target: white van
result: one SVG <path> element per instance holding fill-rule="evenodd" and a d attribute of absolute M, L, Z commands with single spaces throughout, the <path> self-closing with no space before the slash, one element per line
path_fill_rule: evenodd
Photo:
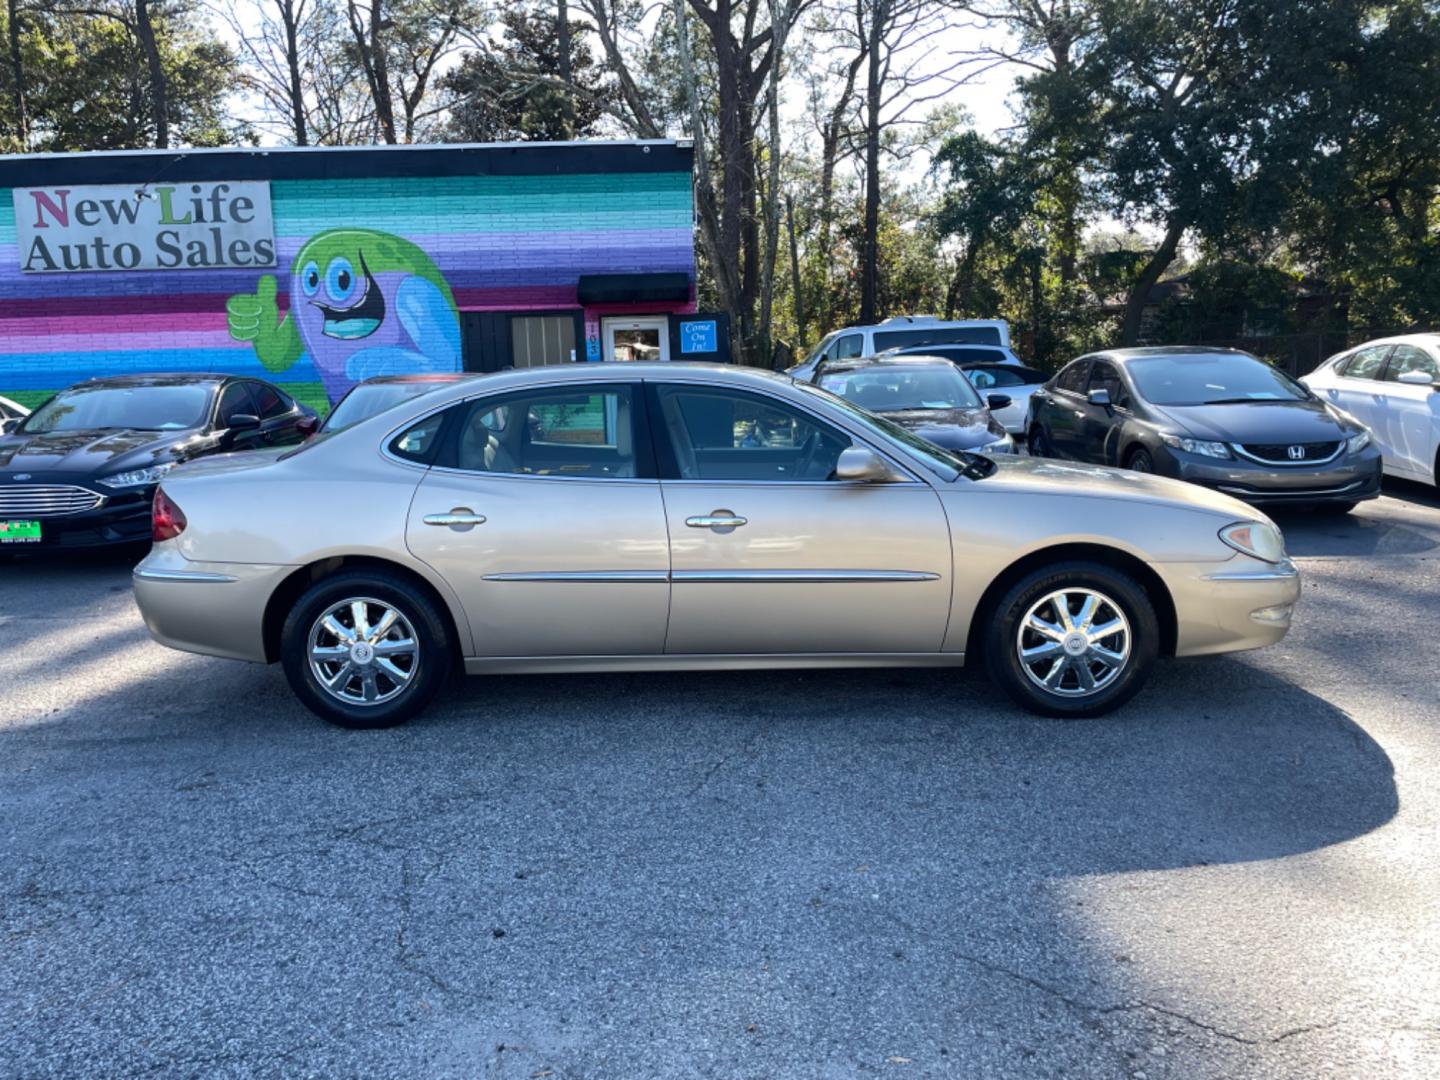
<path fill-rule="evenodd" d="M 826 335 L 801 363 L 789 369 L 788 373 L 798 379 L 809 379 L 820 359 L 840 359 L 857 356 L 870 356 L 892 349 L 931 344 L 969 344 L 999 346 L 1011 355 L 1008 323 L 1003 320 L 943 320 L 933 316 L 894 316 L 876 325 L 846 327 Z"/>

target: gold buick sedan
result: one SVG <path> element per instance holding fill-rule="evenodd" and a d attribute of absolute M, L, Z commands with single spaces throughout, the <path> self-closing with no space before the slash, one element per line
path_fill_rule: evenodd
<path fill-rule="evenodd" d="M 1093 716 L 1116 708 L 1141 690 L 1157 657 L 1221 653 L 1269 645 L 1285 635 L 1301 588 L 1276 526 L 1252 507 L 1201 487 L 1126 470 L 944 450 L 828 392 L 783 376 L 728 366 L 629 363 L 539 367 L 463 379 L 285 453 L 216 456 L 175 468 L 154 499 L 154 548 L 134 572 L 136 599 L 154 638 L 174 648 L 256 662 L 281 662 L 297 696 L 321 717 L 354 729 L 393 726 L 420 712 L 457 666 L 470 674 L 785 667 L 958 666 L 976 656 L 1018 704 L 1051 717 Z"/>

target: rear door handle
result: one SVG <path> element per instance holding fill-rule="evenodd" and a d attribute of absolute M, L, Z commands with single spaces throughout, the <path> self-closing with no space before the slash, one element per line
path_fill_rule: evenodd
<path fill-rule="evenodd" d="M 708 528 L 720 531 L 728 531 L 748 524 L 748 519 L 725 509 L 717 509 L 710 514 L 687 517 L 685 522 L 688 527 L 695 528 Z"/>
<path fill-rule="evenodd" d="M 458 529 L 465 529 L 486 523 L 486 517 L 463 507 L 458 507 L 447 513 L 424 515 L 423 522 L 427 525 L 441 527 L 450 527 Z"/>

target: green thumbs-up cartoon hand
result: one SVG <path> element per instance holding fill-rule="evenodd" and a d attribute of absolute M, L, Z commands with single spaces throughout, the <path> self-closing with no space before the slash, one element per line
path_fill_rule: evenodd
<path fill-rule="evenodd" d="M 252 342 L 258 358 L 267 370 L 278 372 L 290 367 L 300 356 L 303 350 L 299 334 L 290 315 L 280 320 L 276 299 L 277 285 L 275 277 L 267 274 L 260 278 L 255 292 L 233 295 L 226 303 L 229 334 L 234 340 Z"/>

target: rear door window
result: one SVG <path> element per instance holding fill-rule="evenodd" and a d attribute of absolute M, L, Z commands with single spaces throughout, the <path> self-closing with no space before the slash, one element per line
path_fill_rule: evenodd
<path fill-rule="evenodd" d="M 480 399 L 467 404 L 445 463 L 464 471 L 546 477 L 588 478 L 635 478 L 650 473 L 637 457 L 635 384 L 616 384 L 599 386 L 555 387 Z"/>

